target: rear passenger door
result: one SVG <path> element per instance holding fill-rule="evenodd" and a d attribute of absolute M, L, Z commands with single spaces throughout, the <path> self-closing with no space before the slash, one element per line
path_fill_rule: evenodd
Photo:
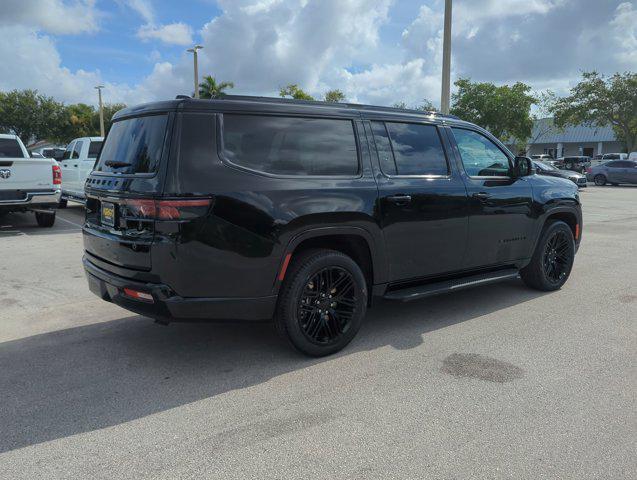
<path fill-rule="evenodd" d="M 467 198 L 465 186 L 459 176 L 453 172 L 441 134 L 437 126 L 433 124 L 379 121 L 365 122 L 372 149 L 376 151 L 374 166 L 379 192 L 378 212 L 386 244 L 391 281 L 408 280 L 460 270 L 467 237 Z"/>

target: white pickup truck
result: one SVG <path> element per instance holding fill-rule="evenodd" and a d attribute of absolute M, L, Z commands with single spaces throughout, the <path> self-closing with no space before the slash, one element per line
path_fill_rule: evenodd
<path fill-rule="evenodd" d="M 59 207 L 64 208 L 69 200 L 81 203 L 85 203 L 84 185 L 87 178 L 93 169 L 96 159 L 100 152 L 103 142 L 103 137 L 83 137 L 72 140 L 68 145 L 62 157 L 59 161 L 62 171 L 63 182 L 62 185 L 62 195 Z"/>
<path fill-rule="evenodd" d="M 34 212 L 39 227 L 52 227 L 55 221 L 55 210 L 60 199 L 61 191 L 61 169 L 55 160 L 48 158 L 31 158 L 20 139 L 16 135 L 0 134 L 0 216 L 10 212 Z"/>

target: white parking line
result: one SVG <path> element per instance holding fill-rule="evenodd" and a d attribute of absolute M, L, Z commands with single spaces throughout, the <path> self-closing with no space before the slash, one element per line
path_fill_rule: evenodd
<path fill-rule="evenodd" d="M 58 215 L 57 214 L 57 219 L 75 226 L 81 229 L 82 227 L 82 225 L 76 223 L 61 217 Z"/>

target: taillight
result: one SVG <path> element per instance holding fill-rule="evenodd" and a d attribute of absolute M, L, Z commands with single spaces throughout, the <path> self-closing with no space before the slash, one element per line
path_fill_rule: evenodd
<path fill-rule="evenodd" d="M 201 199 L 160 200 L 144 199 L 128 199 L 123 202 L 130 216 L 138 218 L 160 220 L 180 220 L 192 218 L 199 216 L 204 213 L 211 203 L 211 198 L 205 198 Z"/>
<path fill-rule="evenodd" d="M 592 169 L 591 167 L 587 167 L 586 170 L 587 173 L 592 173 Z"/>
<path fill-rule="evenodd" d="M 53 184 L 56 185 L 60 185 L 62 182 L 62 172 L 60 166 L 56 164 L 52 164 L 52 172 Z"/>

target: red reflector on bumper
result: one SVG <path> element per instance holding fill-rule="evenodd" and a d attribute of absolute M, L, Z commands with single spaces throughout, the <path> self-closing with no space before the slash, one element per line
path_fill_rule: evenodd
<path fill-rule="evenodd" d="M 154 302 L 152 295 L 148 293 L 126 288 L 123 289 L 125 295 L 132 298 L 139 300 L 146 301 L 152 303 Z"/>

